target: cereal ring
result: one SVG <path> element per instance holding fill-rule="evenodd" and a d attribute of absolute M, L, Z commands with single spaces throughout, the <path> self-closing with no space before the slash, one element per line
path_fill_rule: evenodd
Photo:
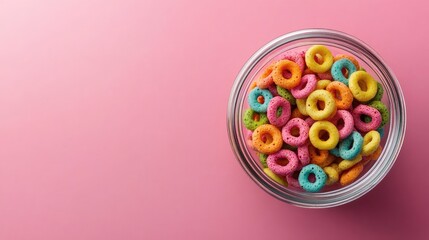
<path fill-rule="evenodd" d="M 257 87 L 257 85 L 256 81 L 254 81 L 250 84 L 249 91 L 249 92 L 255 88 Z"/>
<path fill-rule="evenodd" d="M 315 120 L 323 120 L 328 118 L 333 115 L 336 110 L 336 105 L 335 101 L 333 97 L 328 91 L 324 90 L 314 90 L 308 97 L 306 103 L 306 110 L 309 116 L 313 118 Z M 319 109 L 318 103 L 319 101 L 324 103 L 324 107 L 323 109 Z"/>
<path fill-rule="evenodd" d="M 291 105 L 296 105 L 296 100 L 293 96 L 289 91 L 289 90 L 286 89 L 279 86 L 277 86 L 276 89 L 279 95 L 287 100 L 288 100 Z"/>
<path fill-rule="evenodd" d="M 299 111 L 303 116 L 308 116 L 308 114 L 306 110 L 306 100 L 308 99 L 296 99 L 296 104 Z"/>
<path fill-rule="evenodd" d="M 324 167 L 323 169 L 327 176 L 326 186 L 327 185 L 331 185 L 339 181 L 339 176 L 338 172 L 335 170 L 336 169 L 330 166 L 326 166 L 328 167 Z"/>
<path fill-rule="evenodd" d="M 353 98 L 352 92 L 350 90 L 344 83 L 337 81 L 332 81 L 326 88 L 327 91 L 331 93 L 335 101 L 337 109 L 348 109 L 352 106 Z"/>
<path fill-rule="evenodd" d="M 378 128 L 377 130 L 379 133 L 381 138 L 383 138 L 385 133 L 385 131 L 383 127 Z"/>
<path fill-rule="evenodd" d="M 343 140 L 339 145 L 339 151 L 340 157 L 346 160 L 351 160 L 355 158 L 360 152 L 363 144 L 363 139 L 359 132 L 353 131 L 353 133 Z"/>
<path fill-rule="evenodd" d="M 365 102 L 370 100 L 375 97 L 375 96 L 377 92 L 377 82 L 373 79 L 371 75 L 366 72 L 362 71 L 357 71 L 353 73 L 352 73 L 349 78 L 349 83 L 348 85 L 355 99 L 356 99 L 361 102 Z"/>
<path fill-rule="evenodd" d="M 321 150 L 329 150 L 335 148 L 335 147 L 338 143 L 339 139 L 339 133 L 335 125 L 328 121 L 316 121 L 311 127 L 309 131 L 309 138 L 312 145 Z M 328 138 L 327 140 L 323 140 L 320 138 L 320 134 L 324 132 L 327 132 Z"/>
<path fill-rule="evenodd" d="M 276 153 L 272 154 L 269 155 L 267 159 L 267 164 L 270 170 L 277 175 L 282 176 L 286 176 L 292 174 L 297 168 L 299 163 L 298 159 L 296 155 L 293 151 L 289 150 L 281 150 Z M 288 160 L 287 164 L 283 166 L 277 162 L 282 159 L 286 159 Z"/>
<path fill-rule="evenodd" d="M 340 178 L 340 184 L 343 186 L 347 185 L 351 183 L 356 180 L 363 170 L 363 164 L 361 163 L 359 163 L 355 165 L 355 166 L 348 170 L 342 173 L 341 177 Z"/>
<path fill-rule="evenodd" d="M 332 82 L 331 80 L 323 79 L 318 81 L 317 81 L 316 85 L 316 89 L 319 90 L 325 90 L 328 85 Z"/>
<path fill-rule="evenodd" d="M 271 64 L 271 65 L 267 67 L 261 75 L 256 82 L 258 88 L 262 89 L 266 89 L 267 88 L 274 83 L 273 79 L 271 74 L 274 68 L 274 64 Z"/>
<path fill-rule="evenodd" d="M 318 73 L 322 73 L 326 72 L 331 68 L 333 61 L 333 57 L 329 49 L 322 45 L 314 45 L 308 49 L 305 54 L 305 61 L 307 65 L 308 68 L 314 72 Z M 322 57 L 322 63 L 318 63 L 315 58 L 316 54 L 320 54 Z"/>
<path fill-rule="evenodd" d="M 381 83 L 377 82 L 377 92 L 373 99 L 371 100 L 374 101 L 381 101 L 382 98 L 384 93 L 384 89 Z"/>
<path fill-rule="evenodd" d="M 268 105 L 267 114 L 268 119 L 271 124 L 275 126 L 280 128 L 284 126 L 287 122 L 289 119 L 291 115 L 291 107 L 289 102 L 283 98 L 279 96 L 272 98 Z M 280 114 L 278 114 L 278 111 L 280 111 Z"/>
<path fill-rule="evenodd" d="M 380 156 L 382 152 L 382 148 L 381 145 L 379 145 L 376 151 L 370 155 L 366 157 L 369 158 L 371 160 L 376 161 Z"/>
<path fill-rule="evenodd" d="M 291 89 L 291 92 L 294 97 L 298 99 L 306 98 L 311 92 L 315 90 L 317 81 L 316 76 L 313 74 L 309 74 L 302 76 L 300 84 L 296 87 Z"/>
<path fill-rule="evenodd" d="M 274 68 L 273 72 L 271 74 L 276 85 L 280 86 L 287 89 L 291 89 L 299 85 L 301 77 L 301 72 L 299 66 L 294 62 L 287 60 L 281 60 L 279 61 L 278 61 Z M 284 71 L 288 71 L 292 74 L 289 78 L 285 78 L 283 74 Z"/>
<path fill-rule="evenodd" d="M 334 58 L 334 62 L 339 60 L 342 59 L 347 59 L 353 63 L 353 65 L 357 68 L 355 69 L 360 69 L 359 63 L 358 62 L 353 56 L 342 54 L 337 54 Z"/>
<path fill-rule="evenodd" d="M 276 96 L 280 96 L 277 90 L 277 85 L 273 84 L 272 84 L 268 86 L 268 89 L 273 96 L 273 97 Z"/>
<path fill-rule="evenodd" d="M 305 144 L 298 147 L 297 152 L 298 159 L 303 167 L 309 164 L 310 162 L 309 148 L 308 144 Z"/>
<path fill-rule="evenodd" d="M 259 126 L 268 123 L 268 119 L 266 114 L 262 113 L 258 113 L 252 110 L 253 109 L 249 109 L 247 110 L 246 110 L 243 117 L 243 121 L 246 128 L 252 131 L 256 129 Z"/>
<path fill-rule="evenodd" d="M 338 110 L 334 116 L 330 121 L 335 125 L 336 125 L 339 132 L 340 138 L 340 139 L 344 139 L 345 138 L 351 134 L 354 128 L 354 122 L 352 114 L 349 111 L 345 110 Z"/>
<path fill-rule="evenodd" d="M 300 185 L 305 191 L 310 192 L 317 192 L 321 190 L 325 184 L 327 180 L 327 176 L 321 167 L 318 166 L 314 164 L 309 164 L 302 169 L 299 175 L 298 180 Z M 309 179 L 310 174 L 314 174 L 315 176 L 315 182 L 310 182 Z"/>
<path fill-rule="evenodd" d="M 382 118 L 380 112 L 376 109 L 370 106 L 369 106 L 361 104 L 359 105 L 353 109 L 352 113 L 356 129 L 362 132 L 368 132 L 372 130 L 376 130 L 380 125 L 382 121 Z M 367 123 L 361 120 L 361 115 L 365 116 L 369 116 L 371 119 L 371 121 Z"/>
<path fill-rule="evenodd" d="M 257 151 L 263 153 L 267 154 L 271 154 L 276 152 L 280 150 L 283 144 L 282 138 L 280 130 L 275 127 L 275 126 L 269 124 L 265 124 L 256 128 L 254 132 L 253 131 L 252 139 L 253 145 Z M 268 136 L 270 137 L 265 137 L 269 140 L 263 141 L 263 136 Z"/>
<path fill-rule="evenodd" d="M 343 74 L 343 69 L 346 69 L 349 77 L 350 79 L 351 74 L 352 74 L 357 71 L 356 67 L 355 66 L 350 60 L 344 58 L 334 62 L 331 69 L 331 74 L 334 79 L 334 80 L 339 81 L 348 86 L 349 84 L 349 79 L 346 78 Z"/>
<path fill-rule="evenodd" d="M 307 123 L 303 120 L 299 118 L 292 118 L 282 129 L 282 137 L 284 142 L 292 146 L 296 146 L 297 147 L 302 145 L 306 143 L 306 141 L 308 138 L 309 127 Z M 292 131 L 295 127 L 299 129 L 299 135 L 297 136 L 292 135 Z"/>
<path fill-rule="evenodd" d="M 328 71 L 329 72 L 322 73 L 318 73 L 317 75 L 319 79 L 328 80 L 332 80 L 330 81 L 334 80 L 330 72 Z"/>
<path fill-rule="evenodd" d="M 371 155 L 371 154 L 375 152 L 380 144 L 381 138 L 380 139 L 380 134 L 376 131 L 372 130 L 365 134 L 365 135 L 363 138 L 362 155 L 365 156 Z"/>
<path fill-rule="evenodd" d="M 388 121 L 389 123 L 390 116 L 389 111 L 383 102 L 379 101 L 373 101 L 367 105 L 370 106 L 376 109 L 380 112 L 382 120 L 381 119 L 380 127 L 383 127 Z"/>
<path fill-rule="evenodd" d="M 307 117 L 305 116 L 300 112 L 298 108 L 294 108 L 292 111 L 291 116 L 291 118 L 299 118 L 304 119 Z"/>
<path fill-rule="evenodd" d="M 360 154 L 358 154 L 354 159 L 350 160 L 342 160 L 338 165 L 340 169 L 344 171 L 345 170 L 349 169 L 358 163 L 362 160 L 362 155 Z"/>
<path fill-rule="evenodd" d="M 258 154 L 258 155 L 261 165 L 265 168 L 269 167 L 267 165 L 267 159 L 268 155 L 267 154 L 259 153 Z"/>
<path fill-rule="evenodd" d="M 330 150 L 329 149 L 329 153 L 336 157 L 340 157 L 339 148 L 339 143 L 336 147 Z"/>
<path fill-rule="evenodd" d="M 270 101 L 273 97 L 271 93 L 267 90 L 264 90 L 259 88 L 255 88 L 249 93 L 248 100 L 250 108 L 251 108 L 256 112 L 263 113 L 267 111 L 268 105 Z M 258 100 L 259 95 L 260 97 L 261 95 L 264 99 L 263 103 L 259 103 Z"/>
<path fill-rule="evenodd" d="M 335 169 L 338 173 L 339 174 L 341 174 L 343 170 L 340 169 L 338 165 L 339 164 L 333 163 L 329 166 Z M 341 160 L 342 162 L 342 159 Z"/>
<path fill-rule="evenodd" d="M 284 60 L 289 60 L 296 63 L 299 67 L 300 71 L 303 72 L 305 68 L 305 63 L 302 55 L 301 54 L 294 52 L 290 52 L 286 53 L 279 59 Z"/>
<path fill-rule="evenodd" d="M 299 166 L 298 168 L 299 170 L 297 170 L 293 173 L 289 175 L 286 176 L 286 179 L 288 183 L 288 185 L 296 188 L 300 188 L 299 182 L 298 179 L 300 171 Z M 301 168 L 302 170 L 302 165 Z"/>
<path fill-rule="evenodd" d="M 321 167 L 325 167 L 331 164 L 334 160 L 335 159 L 334 156 L 328 154 L 330 153 L 326 150 L 320 150 L 311 145 L 309 147 L 310 158 L 312 164 L 315 164 Z"/>
<path fill-rule="evenodd" d="M 253 132 L 247 129 L 245 131 L 245 138 L 247 146 L 253 149 L 252 136 Z"/>
<path fill-rule="evenodd" d="M 305 121 L 308 125 L 310 127 L 313 125 L 315 121 L 310 117 L 307 117 L 305 120 Z"/>
<path fill-rule="evenodd" d="M 268 168 L 264 168 L 263 170 L 265 174 L 275 181 L 276 182 L 287 187 L 288 185 L 288 184 L 285 180 L 278 176 L 274 173 Z"/>

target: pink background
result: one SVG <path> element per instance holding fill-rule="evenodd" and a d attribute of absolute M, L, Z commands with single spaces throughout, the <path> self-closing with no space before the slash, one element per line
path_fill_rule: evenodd
<path fill-rule="evenodd" d="M 427 139 L 428 109 L 423 105 L 429 101 L 427 73 L 429 45 L 427 5 L 422 1 L 358 1 L 259 1 L 175 1 L 167 2 L 155 0 L 46 0 L 40 1 L 0 0 L 0 239 L 72 240 L 86 239 L 313 239 L 328 236 L 332 239 L 358 238 L 381 239 L 422 238 L 429 233 L 426 224 L 429 214 Z M 395 72 L 403 87 L 408 109 L 408 126 L 406 140 L 399 158 L 389 175 L 371 192 L 353 203 L 333 209 L 315 210 L 297 208 L 274 199 L 252 182 L 235 159 L 228 142 L 225 119 L 227 103 L 232 82 L 245 61 L 263 44 L 284 33 L 306 27 L 327 27 L 347 32 L 365 41 L 380 53 Z"/>

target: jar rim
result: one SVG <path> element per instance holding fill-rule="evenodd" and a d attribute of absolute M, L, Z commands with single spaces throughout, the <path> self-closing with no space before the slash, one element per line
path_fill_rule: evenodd
<path fill-rule="evenodd" d="M 324 208 L 338 206 L 352 201 L 362 196 L 374 188 L 387 174 L 397 159 L 404 140 L 406 127 L 406 109 L 404 97 L 399 83 L 392 71 L 377 53 L 368 45 L 362 41 L 346 33 L 329 29 L 313 28 L 299 30 L 279 36 L 262 47 L 252 55 L 239 72 L 233 84 L 228 104 L 227 115 L 227 127 L 230 143 L 236 157 L 245 171 L 260 187 L 273 196 L 283 201 L 297 206 L 309 208 Z M 307 45 L 317 40 L 335 44 L 341 44 L 349 51 L 358 53 L 368 59 L 371 65 L 375 67 L 385 84 L 390 106 L 391 121 L 389 127 L 389 133 L 382 156 L 375 163 L 367 173 L 355 182 L 342 188 L 328 192 L 314 193 L 300 192 L 289 190 L 270 180 L 263 172 L 250 155 L 243 139 L 241 106 L 243 102 L 243 94 L 248 90 L 243 84 L 257 64 L 269 54 L 287 44 L 297 43 L 304 40 Z"/>

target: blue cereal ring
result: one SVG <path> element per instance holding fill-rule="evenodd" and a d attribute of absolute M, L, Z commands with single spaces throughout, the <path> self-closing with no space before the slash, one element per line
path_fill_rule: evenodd
<path fill-rule="evenodd" d="M 248 100 L 250 108 L 259 113 L 263 113 L 267 112 L 268 105 L 273 96 L 269 90 L 261 89 L 257 87 L 256 87 L 249 93 Z M 259 103 L 257 100 L 259 96 L 262 96 L 264 98 L 264 102 L 263 103 Z"/>
<path fill-rule="evenodd" d="M 303 167 L 299 175 L 298 180 L 299 184 L 305 191 L 310 192 L 318 192 L 324 187 L 327 180 L 327 176 L 326 174 L 321 167 L 315 164 L 310 164 L 304 167 Z M 310 182 L 309 178 L 310 174 L 314 174 L 315 176 L 315 182 Z"/>
<path fill-rule="evenodd" d="M 363 138 L 359 132 L 355 131 L 352 132 L 352 133 L 339 144 L 339 151 L 340 157 L 346 160 L 351 160 L 355 158 L 361 151 L 363 144 Z"/>
<path fill-rule="evenodd" d="M 348 76 L 349 76 L 357 70 L 355 66 L 350 60 L 344 58 L 334 62 L 331 69 L 331 74 L 334 79 L 343 83 L 348 86 L 348 79 L 345 77 L 344 76 L 342 72 L 342 69 L 346 68 L 348 72 Z"/>
<path fill-rule="evenodd" d="M 385 130 L 384 127 L 381 127 L 376 130 L 379 132 L 381 138 L 383 138 L 384 134 L 385 134 Z"/>
<path fill-rule="evenodd" d="M 337 157 L 340 157 L 339 148 L 339 143 L 336 147 L 328 151 L 331 153 L 331 154 Z"/>

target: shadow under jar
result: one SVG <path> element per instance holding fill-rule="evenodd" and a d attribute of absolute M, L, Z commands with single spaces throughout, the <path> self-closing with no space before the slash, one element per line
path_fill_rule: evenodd
<path fill-rule="evenodd" d="M 390 69 L 376 52 L 366 44 L 354 37 L 341 32 L 325 29 L 305 29 L 286 34 L 275 39 L 258 50 L 243 66 L 234 83 L 231 92 L 227 112 L 227 126 L 231 146 L 238 160 L 245 171 L 260 187 L 273 196 L 283 201 L 297 206 L 311 208 L 324 208 L 338 206 L 353 201 L 373 189 L 386 175 L 393 165 L 400 151 L 404 139 L 406 126 L 406 112 L 403 94 L 398 81 Z M 378 160 L 366 165 L 364 171 L 356 181 L 349 185 L 339 188 L 325 188 L 322 192 L 314 193 L 306 192 L 301 189 L 289 188 L 279 184 L 266 175 L 259 163 L 259 159 L 254 150 L 249 148 L 245 139 L 245 128 L 243 122 L 243 115 L 248 106 L 247 99 L 251 83 L 255 80 L 268 65 L 279 58 L 281 54 L 290 51 L 301 51 L 307 49 L 313 45 L 324 45 L 330 49 L 334 56 L 340 53 L 352 55 L 358 60 L 359 64 L 379 82 L 383 85 L 384 93 L 382 101 L 390 111 L 390 122 L 384 127 L 385 133 L 381 143 L 383 150 Z"/>

